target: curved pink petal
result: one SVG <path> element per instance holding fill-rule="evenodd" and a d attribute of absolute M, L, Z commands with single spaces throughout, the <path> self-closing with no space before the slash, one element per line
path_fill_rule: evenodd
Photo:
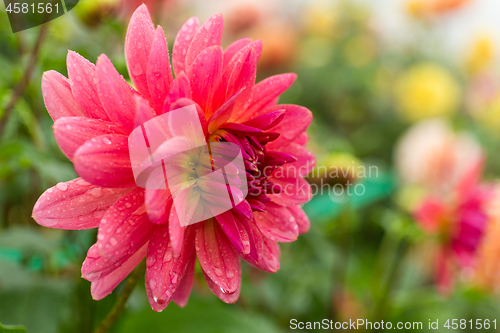
<path fill-rule="evenodd" d="M 305 132 L 304 132 L 298 136 L 293 142 L 298 144 L 304 146 L 308 143 L 309 137 L 307 133 Z"/>
<path fill-rule="evenodd" d="M 222 229 L 229 240 L 233 245 L 237 251 L 243 254 L 248 254 L 250 251 L 250 245 L 249 236 L 245 228 L 236 216 L 233 216 L 231 209 L 215 217 L 221 229 Z"/>
<path fill-rule="evenodd" d="M 143 252 L 142 258 L 144 257 L 147 251 L 147 244 L 144 244 L 141 249 L 136 252 L 124 253 L 120 256 L 107 259 L 102 256 L 98 248 L 98 244 L 96 243 L 90 247 L 88 251 L 85 259 L 82 265 L 81 270 L 82 278 L 92 282 L 99 280 L 107 276 L 112 273 L 118 268 L 124 264 L 129 258 L 139 251 Z"/>
<path fill-rule="evenodd" d="M 98 227 L 102 217 L 110 206 L 129 190 L 125 189 L 118 189 L 102 188 L 91 184 L 80 178 L 63 183 L 59 183 L 55 186 L 46 190 L 37 201 L 34 206 L 32 216 L 37 223 L 43 226 L 61 229 L 86 229 Z"/>
<path fill-rule="evenodd" d="M 150 15 L 145 4 L 143 4 L 136 9 L 131 18 L 127 30 L 125 41 L 125 57 L 127 64 L 128 71 L 131 79 L 137 89 L 143 96 L 149 100 L 150 96 L 147 77 L 149 58 L 155 32 L 155 29 Z"/>
<path fill-rule="evenodd" d="M 103 54 L 98 58 L 96 68 L 97 84 L 99 97 L 107 114 L 113 123 L 120 127 L 128 134 L 132 131 L 135 119 L 136 105 L 134 98 L 136 93 L 117 71 L 109 59 Z"/>
<path fill-rule="evenodd" d="M 271 130 L 282 134 L 274 141 L 269 143 L 268 147 L 271 149 L 276 149 L 279 147 L 285 146 L 297 139 L 309 126 L 313 117 L 311 111 L 304 107 L 296 105 L 282 105 L 276 105 L 270 108 L 270 110 L 284 109 L 286 110 L 284 118 L 278 125 L 271 129 Z"/>
<path fill-rule="evenodd" d="M 291 207 L 287 207 L 290 212 L 294 217 L 299 229 L 299 234 L 303 234 L 309 231 L 310 227 L 310 223 L 309 219 L 302 208 L 299 206 L 289 206 Z"/>
<path fill-rule="evenodd" d="M 152 44 L 151 51 L 149 55 L 149 60 L 147 72 L 147 79 L 150 95 L 155 109 L 158 113 L 162 110 L 173 79 L 167 44 L 163 30 L 160 25 L 158 26 L 155 33 Z"/>
<path fill-rule="evenodd" d="M 170 208 L 172 204 L 172 200 L 170 192 L 168 189 L 145 189 L 145 204 L 147 208 L 147 213 L 149 218 L 152 223 L 158 224 L 162 224 L 167 222 L 170 214 Z"/>
<path fill-rule="evenodd" d="M 186 54 L 185 61 L 185 69 L 189 72 L 191 66 L 202 51 L 212 46 L 220 46 L 221 44 L 223 27 L 223 21 L 222 14 L 216 14 L 208 19 L 198 30 L 194 36 L 190 44 Z M 221 63 L 222 61 L 222 53 L 221 55 Z"/>
<path fill-rule="evenodd" d="M 249 233 L 251 241 L 251 250 L 249 254 L 243 255 L 239 254 L 245 261 L 254 266 L 267 272 L 274 273 L 278 271 L 280 266 L 279 257 L 280 259 L 280 249 L 278 243 L 262 235 L 261 231 L 257 227 L 252 221 L 251 223 L 247 223 L 247 229 Z"/>
<path fill-rule="evenodd" d="M 255 212 L 254 216 L 257 226 L 264 235 L 275 241 L 282 242 L 292 242 L 296 240 L 299 234 L 297 223 L 293 214 L 285 207 L 280 206 L 271 202 L 266 204 L 267 212 Z"/>
<path fill-rule="evenodd" d="M 269 77 L 256 84 L 252 89 L 251 98 L 247 106 L 245 104 L 246 111 L 237 119 L 241 122 L 245 121 L 261 114 L 267 106 L 272 105 L 282 93 L 292 85 L 296 78 L 296 74 L 292 73 L 288 73 L 284 74 L 280 74 Z"/>
<path fill-rule="evenodd" d="M 167 96 L 164 104 L 163 111 L 165 113 L 173 109 L 172 105 L 180 99 L 185 98 L 190 100 L 192 95 L 191 93 L 191 89 L 190 85 L 189 80 L 185 73 L 181 71 L 181 73 L 177 75 L 171 86 Z"/>
<path fill-rule="evenodd" d="M 121 133 L 121 130 L 115 125 L 109 122 L 97 119 L 81 117 L 63 117 L 56 120 L 53 126 L 54 135 L 57 143 L 64 154 L 65 154 L 71 161 L 76 150 L 86 142 L 86 141 L 95 137 L 107 134 L 116 134 Z"/>
<path fill-rule="evenodd" d="M 69 80 L 72 92 L 74 97 L 88 115 L 89 117 L 97 119 L 110 120 L 104 109 L 98 95 L 97 86 L 97 80 L 96 76 L 95 65 L 77 53 L 70 50 L 67 55 L 67 64 Z"/>
<path fill-rule="evenodd" d="M 148 220 L 144 205 L 144 190 L 139 188 L 124 195 L 110 207 L 102 219 L 99 227 L 97 244 L 100 253 L 105 259 L 119 258 L 128 253 L 134 253 L 147 242 L 151 234 L 152 225 Z"/>
<path fill-rule="evenodd" d="M 259 57 L 259 53 L 256 51 L 256 47 L 261 46 L 261 41 L 257 41 L 248 45 L 249 51 L 247 54 L 243 53 L 240 59 L 238 59 L 234 65 L 230 62 L 227 69 L 233 68 L 228 78 L 226 92 L 226 97 L 231 96 L 238 91 L 244 88 L 249 94 L 252 87 L 255 83 L 257 67 L 257 61 Z M 238 58 L 236 54 L 235 58 Z"/>
<path fill-rule="evenodd" d="M 127 136 L 118 134 L 110 134 L 96 137 L 85 142 L 75 153 L 73 159 L 76 172 L 84 179 L 93 184 L 105 187 L 134 187 L 136 186 L 132 170 L 128 149 L 128 140 Z"/>
<path fill-rule="evenodd" d="M 169 234 L 170 240 L 172 247 L 173 255 L 177 258 L 181 253 L 183 245 L 184 237 L 185 232 L 186 228 L 181 226 L 174 206 L 172 204 L 172 208 L 170 212 L 169 223 Z"/>
<path fill-rule="evenodd" d="M 137 265 L 141 262 L 145 255 L 147 250 L 147 246 L 145 245 L 126 260 L 125 262 L 115 269 L 109 274 L 91 283 L 91 293 L 94 300 L 99 300 L 103 298 L 112 292 L 118 285 L 122 281 L 130 274 Z"/>
<path fill-rule="evenodd" d="M 211 219 L 204 222 L 202 226 L 197 230 L 195 242 L 197 256 L 203 270 L 210 278 L 216 284 L 227 293 L 233 293 L 240 287 L 241 263 L 233 247 L 220 228 L 214 220 Z"/>
<path fill-rule="evenodd" d="M 148 279 L 146 282 L 149 286 L 151 293 L 153 303 L 164 304 L 170 302 L 172 296 L 180 282 L 186 270 L 188 264 L 194 252 L 194 228 L 188 228 L 184 240 L 185 245 L 180 256 L 176 259 L 173 255 L 171 246 L 168 235 L 168 225 L 161 225 L 155 227 L 148 246 L 147 263 L 147 273 Z"/>
<path fill-rule="evenodd" d="M 242 38 L 237 40 L 232 43 L 224 50 L 223 59 L 223 68 L 227 68 L 226 67 L 229 63 L 235 54 L 237 54 L 239 51 L 252 42 L 252 38 Z"/>
<path fill-rule="evenodd" d="M 308 175 L 314 168 L 316 164 L 316 159 L 314 155 L 308 150 L 303 146 L 293 142 L 288 145 L 279 148 L 277 151 L 284 152 L 298 159 L 294 162 L 284 164 L 281 168 L 277 169 L 274 173 L 283 175 L 282 178 L 299 177 L 304 177 Z"/>
<path fill-rule="evenodd" d="M 88 115 L 82 108 L 78 102 L 77 102 L 72 93 L 70 84 L 68 79 L 59 73 L 51 70 L 44 73 L 42 77 L 42 89 L 44 102 L 48 112 L 52 119 L 55 120 L 61 117 L 74 117 L 76 116 L 87 117 Z"/>
<path fill-rule="evenodd" d="M 208 130 L 211 134 L 214 132 L 227 122 L 231 116 L 237 99 L 241 95 L 241 91 L 235 94 L 222 105 L 218 109 L 214 114 L 212 114 L 208 121 L 209 125 L 208 126 Z"/>
<path fill-rule="evenodd" d="M 240 294 L 241 286 L 241 274 L 239 277 L 239 282 L 235 291 L 231 293 L 228 293 L 222 290 L 203 270 L 203 274 L 208 287 L 209 287 L 212 292 L 220 299 L 224 302 L 230 304 L 235 303 L 238 299 Z"/>
<path fill-rule="evenodd" d="M 274 183 L 279 185 L 283 188 L 283 192 L 278 194 L 269 194 L 268 196 L 276 203 L 283 206 L 293 206 L 306 203 L 312 198 L 312 191 L 311 187 L 307 181 L 300 177 L 296 178 L 281 178 L 271 177 L 271 179 Z"/>
<path fill-rule="evenodd" d="M 242 93 L 238 100 L 238 114 L 244 111 L 243 105 L 250 95 L 252 88 L 255 83 L 256 72 L 257 68 L 257 61 L 260 55 L 260 51 L 262 48 L 262 42 L 259 40 L 249 44 L 236 53 L 224 68 L 222 76 L 214 96 L 214 108 L 218 108 L 225 100 L 234 95 L 237 91 L 242 91 Z M 238 119 L 237 114 L 234 114 L 231 119 Z"/>
<path fill-rule="evenodd" d="M 136 105 L 136 112 L 134 124 L 133 128 L 134 127 L 135 128 L 152 119 L 156 116 L 156 112 L 155 111 L 150 105 L 148 101 L 139 95 L 135 95 L 134 98 Z"/>
<path fill-rule="evenodd" d="M 215 91 L 222 74 L 222 48 L 218 45 L 204 49 L 194 61 L 188 72 L 188 76 L 190 80 L 190 84 L 192 92 L 192 99 L 199 104 L 207 117 L 211 115 L 216 110 L 212 110 L 212 102 Z"/>
<path fill-rule="evenodd" d="M 190 45 L 192 40 L 196 33 L 199 29 L 199 23 L 198 18 L 194 17 L 190 17 L 184 24 L 177 35 L 173 46 L 172 57 L 172 61 L 175 75 L 178 76 L 181 72 L 186 71 L 185 62 L 187 51 Z"/>
<path fill-rule="evenodd" d="M 186 266 L 186 270 L 173 295 L 172 296 L 172 300 L 180 307 L 186 307 L 191 291 L 193 283 L 194 276 L 194 272 L 196 260 L 196 255 L 194 250 L 193 253 L 187 265 Z"/>

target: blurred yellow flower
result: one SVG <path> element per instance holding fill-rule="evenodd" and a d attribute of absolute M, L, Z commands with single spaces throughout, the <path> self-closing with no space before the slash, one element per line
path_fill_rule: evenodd
<path fill-rule="evenodd" d="M 414 121 L 432 117 L 445 116 L 455 112 L 459 104 L 459 88 L 457 83 L 450 73 L 444 68 L 432 63 L 422 63 L 413 66 L 402 75 L 398 81 L 396 87 L 396 102 L 398 110 L 404 117 L 411 121 Z"/>
<path fill-rule="evenodd" d="M 466 57 L 466 67 L 470 74 L 476 74 L 480 72 L 490 65 L 494 59 L 495 53 L 495 47 L 492 37 L 485 34 L 480 36 L 475 40 Z"/>
<path fill-rule="evenodd" d="M 478 116 L 478 120 L 489 130 L 493 133 L 498 135 L 500 128 L 500 93 L 497 94 L 491 103 L 485 107 L 485 108 Z"/>
<path fill-rule="evenodd" d="M 316 4 L 316 5 L 311 6 L 307 9 L 305 14 L 304 29 L 307 34 L 324 37 L 328 37 L 332 38 L 335 34 L 335 26 L 337 22 L 337 18 L 334 9 L 329 7 L 320 6 Z"/>

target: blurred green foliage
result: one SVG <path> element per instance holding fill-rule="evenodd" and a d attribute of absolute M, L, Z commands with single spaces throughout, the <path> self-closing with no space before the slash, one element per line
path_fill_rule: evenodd
<path fill-rule="evenodd" d="M 341 321 L 360 318 L 389 321 L 423 321 L 425 330 L 428 319 L 444 321 L 449 318 L 472 319 L 494 319 L 500 309 L 500 302 L 491 294 L 467 285 L 461 285 L 449 296 L 437 295 L 427 263 L 420 254 L 423 234 L 406 211 L 393 200 L 398 184 L 392 168 L 392 150 L 397 139 L 410 125 L 396 114 L 391 85 L 398 73 L 413 63 L 426 57 L 417 49 L 399 50 L 384 46 L 369 25 L 369 11 L 345 1 L 343 6 L 335 7 L 336 22 L 325 35 L 305 30 L 299 33 L 299 55 L 290 69 L 298 73 L 298 81 L 284 95 L 280 102 L 304 105 L 313 111 L 315 119 L 311 129 L 311 148 L 319 158 L 333 152 L 346 153 L 380 169 L 378 177 L 360 180 L 367 192 L 357 196 L 318 195 L 304 207 L 311 219 L 311 230 L 292 244 L 282 244 L 281 268 L 277 274 L 266 274 L 245 264 L 241 299 L 234 305 L 224 304 L 208 291 L 200 274 L 196 276 L 194 291 L 186 308 L 182 309 L 173 304 L 160 314 L 153 312 L 147 303 L 143 283 L 134 291 L 124 314 L 111 332 L 287 332 L 292 318 L 302 321 L 321 321 L 324 317 Z M 5 114 L 4 110 L 23 75 L 40 27 L 12 35 L 3 8 L 0 18 L 0 120 L 5 119 L 5 126 L 0 134 L 0 323 L 25 326 L 30 333 L 63 332 L 91 332 L 110 310 L 122 286 L 101 302 L 91 300 L 89 283 L 80 278 L 80 266 L 96 236 L 94 231 L 69 231 L 51 230 L 37 226 L 31 218 L 32 207 L 41 193 L 50 186 L 76 177 L 73 167 L 57 147 L 51 130 L 52 122 L 44 107 L 40 86 L 42 71 L 55 70 L 66 75 L 65 57 L 68 49 L 78 52 L 92 62 L 102 53 L 106 53 L 127 80 L 123 46 L 126 24 L 119 17 L 108 17 L 98 24 L 88 28 L 72 13 L 52 21 L 30 82 L 10 114 Z M 500 157 L 494 157 L 499 140 L 485 133 L 479 125 L 471 125 L 468 116 L 462 114 L 453 120 L 457 126 L 467 126 L 477 133 L 491 157 L 488 173 L 492 178 L 500 169 Z M 25 332 L 24 328 L 0 326 L 0 332 Z"/>

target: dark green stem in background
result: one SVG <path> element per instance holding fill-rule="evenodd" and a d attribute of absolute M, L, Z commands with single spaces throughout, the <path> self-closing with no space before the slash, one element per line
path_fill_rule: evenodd
<path fill-rule="evenodd" d="M 137 283 L 144 271 L 144 265 L 140 264 L 132 273 L 128 279 L 124 287 L 122 293 L 118 297 L 116 301 L 111 310 L 105 318 L 100 324 L 94 331 L 93 333 L 103 333 L 107 332 L 116 321 L 119 317 L 123 311 L 126 304 L 129 298 Z"/>
<path fill-rule="evenodd" d="M 409 247 L 410 243 L 406 238 L 400 239 L 400 241 L 398 246 L 394 257 L 389 268 L 388 274 L 384 284 L 383 285 L 380 296 L 377 301 L 374 308 L 373 317 L 375 321 L 379 321 L 384 318 L 385 315 L 384 310 L 389 299 L 391 291 L 393 291 L 395 286 L 396 282 L 397 273 L 399 269 L 407 251 Z"/>
<path fill-rule="evenodd" d="M 29 83 L 39 56 L 40 50 L 47 33 L 49 24 L 43 24 L 40 29 L 35 45 L 30 57 L 28 65 L 21 79 L 17 85 L 9 101 L 4 110 L 3 118 L 0 121 L 0 133 L 2 133 L 11 113 L 19 99 L 20 99 Z"/>

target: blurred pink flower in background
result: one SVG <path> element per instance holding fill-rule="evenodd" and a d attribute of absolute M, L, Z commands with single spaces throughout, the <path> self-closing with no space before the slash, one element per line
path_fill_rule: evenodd
<path fill-rule="evenodd" d="M 445 294 L 450 292 L 456 276 L 457 267 L 465 274 L 472 274 L 477 264 L 478 250 L 485 236 L 491 216 L 488 212 L 488 206 L 493 197 L 494 190 L 493 184 L 481 182 L 484 155 L 479 145 L 472 136 L 466 133 L 454 133 L 446 121 L 439 119 L 418 122 L 404 135 L 396 149 L 396 163 L 400 177 L 404 184 L 418 187 L 422 191 L 410 207 L 418 224 L 424 232 L 434 237 L 438 244 L 434 256 L 434 267 L 436 283 L 440 292 Z"/>
<path fill-rule="evenodd" d="M 280 251 L 277 242 L 291 242 L 309 229 L 309 220 L 299 205 L 311 200 L 311 188 L 303 178 L 314 167 L 315 157 L 304 147 L 308 138 L 305 132 L 312 119 L 310 111 L 298 105 L 277 105 L 278 98 L 295 80 L 295 73 L 276 75 L 255 84 L 257 62 L 262 50 L 262 43 L 245 38 L 236 41 L 224 50 L 220 47 L 223 23 L 221 14 L 213 16 L 200 27 L 197 18 L 190 18 L 182 27 L 174 43 L 172 55 L 173 77 L 164 33 L 160 25 L 155 29 L 146 6 L 142 5 L 134 13 L 129 24 L 125 44 L 125 55 L 130 76 L 135 88 L 129 86 L 104 54 L 99 57 L 95 66 L 75 52 L 68 52 L 67 62 L 69 79 L 54 71 L 45 72 L 42 81 L 43 96 L 48 112 L 54 120 L 54 135 L 61 149 L 73 163 L 80 178 L 51 187 L 39 198 L 33 210 L 33 218 L 43 226 L 64 229 L 83 229 L 99 227 L 98 240 L 89 250 L 82 268 L 82 276 L 92 282 L 92 297 L 101 299 L 110 293 L 146 255 L 146 288 L 151 306 L 156 311 L 162 311 L 172 299 L 182 307 L 188 302 L 197 257 L 209 288 L 223 301 L 231 303 L 238 299 L 241 283 L 241 258 L 262 270 L 275 273 L 279 268 Z M 169 190 L 150 190 L 137 187 L 132 173 L 127 143 L 129 133 L 137 126 L 154 117 L 187 105 L 196 105 L 207 141 L 224 141 L 238 144 L 244 157 L 249 193 L 244 201 L 231 210 L 203 222 L 185 227 L 180 227 Z M 186 210 L 197 206 L 196 197 L 186 197 Z M 294 169 L 302 171 L 293 176 L 280 172 Z"/>
<path fill-rule="evenodd" d="M 431 119 L 422 121 L 414 125 L 403 135 L 395 149 L 395 165 L 401 180 L 405 184 L 418 186 L 434 194 L 443 195 L 454 189 L 468 171 L 475 167 L 483 160 L 483 153 L 479 144 L 470 133 L 454 133 L 449 123 L 442 119 Z"/>

